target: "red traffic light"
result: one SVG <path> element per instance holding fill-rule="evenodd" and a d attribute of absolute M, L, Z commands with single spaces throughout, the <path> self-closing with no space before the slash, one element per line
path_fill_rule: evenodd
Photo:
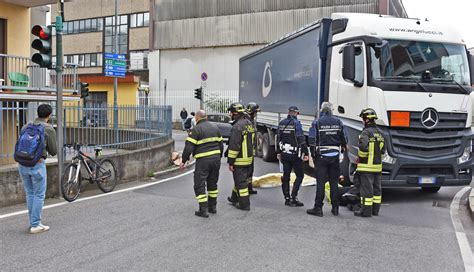
<path fill-rule="evenodd" d="M 39 25 L 36 25 L 32 28 L 31 33 L 34 35 L 38 37 L 43 40 L 47 40 L 50 39 L 51 35 L 51 29 L 48 27 L 43 26 Z"/>

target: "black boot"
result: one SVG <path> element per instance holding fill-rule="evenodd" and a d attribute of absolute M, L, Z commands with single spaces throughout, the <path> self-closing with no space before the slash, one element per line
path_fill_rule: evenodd
<path fill-rule="evenodd" d="M 255 194 L 259 193 L 257 191 L 253 189 L 252 180 L 253 179 L 250 179 L 248 185 L 249 194 Z"/>
<path fill-rule="evenodd" d="M 380 209 L 381 205 L 382 204 L 373 204 L 372 213 L 373 216 L 378 216 L 379 214 Z"/>
<path fill-rule="evenodd" d="M 212 197 L 208 197 L 208 212 L 214 214 L 216 214 L 217 210 L 216 211 L 217 198 Z"/>
<path fill-rule="evenodd" d="M 304 203 L 300 202 L 296 196 L 295 196 L 291 198 L 291 204 L 293 204 L 293 206 L 300 207 L 304 206 Z"/>
<path fill-rule="evenodd" d="M 355 217 L 356 216 L 363 217 L 372 217 L 372 206 L 362 205 L 360 210 L 354 212 Z"/>
<path fill-rule="evenodd" d="M 236 205 L 238 201 L 238 197 L 236 191 L 235 193 L 235 189 L 233 189 L 231 196 L 232 197 L 228 197 L 227 200 L 234 206 Z"/>
<path fill-rule="evenodd" d="M 339 214 L 339 206 L 333 206 L 331 210 L 331 212 L 334 216 L 338 216 Z"/>
<path fill-rule="evenodd" d="M 250 200 L 248 195 L 246 196 L 240 196 L 239 199 L 238 203 L 236 203 L 235 207 L 238 209 L 246 211 L 250 211 Z"/>
<path fill-rule="evenodd" d="M 289 196 L 286 196 L 285 199 L 285 204 L 286 206 L 295 207 L 295 206 L 292 202 Z"/>
<path fill-rule="evenodd" d="M 195 215 L 200 217 L 207 218 L 209 217 L 208 210 L 208 203 L 206 202 L 201 202 L 203 203 L 199 203 L 199 211 L 195 211 Z"/>
<path fill-rule="evenodd" d="M 316 206 L 312 209 L 310 209 L 306 211 L 307 213 L 308 214 L 316 216 L 323 217 L 323 214 L 322 207 L 316 207 Z"/>

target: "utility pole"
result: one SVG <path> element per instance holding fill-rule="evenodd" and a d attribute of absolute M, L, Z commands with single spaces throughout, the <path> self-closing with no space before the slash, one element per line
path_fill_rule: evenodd
<path fill-rule="evenodd" d="M 117 99 L 118 93 L 117 95 L 118 83 L 118 78 L 114 76 L 114 124 L 115 142 L 117 143 L 119 142 L 118 135 L 118 108 Z M 114 50 L 114 54 L 118 54 L 119 52 L 119 44 L 118 33 L 119 35 L 118 28 L 118 0 L 115 0 L 115 23 Z M 117 145 L 117 149 L 118 151 L 118 147 Z"/>
<path fill-rule="evenodd" d="M 63 0 L 58 0 L 58 14 L 56 17 L 56 80 L 57 96 L 56 105 L 57 127 L 57 136 L 58 154 L 57 152 L 58 160 L 58 186 L 59 196 L 62 197 L 61 188 L 61 179 L 63 171 L 64 160 L 63 137 L 63 80 L 62 76 L 63 70 L 63 63 L 62 40 L 62 36 L 63 24 L 62 20 L 63 16 Z"/>

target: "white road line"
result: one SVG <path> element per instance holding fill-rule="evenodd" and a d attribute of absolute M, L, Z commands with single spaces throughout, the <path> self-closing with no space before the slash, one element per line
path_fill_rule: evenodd
<path fill-rule="evenodd" d="M 64 201 L 62 202 L 49 205 L 43 207 L 43 210 L 65 205 L 68 204 L 73 204 L 73 203 L 85 201 L 97 198 L 104 197 L 112 195 L 130 191 L 148 187 L 175 179 L 182 177 L 194 172 L 194 170 L 193 170 L 186 172 L 174 177 L 166 178 L 168 179 L 159 180 L 154 182 L 141 185 L 120 190 L 110 192 L 110 193 L 96 195 L 88 197 L 80 198 L 73 202 L 72 203 Z M 28 210 L 24 210 L 20 211 L 6 214 L 0 215 L 0 219 L 8 218 L 11 217 L 23 214 L 27 214 Z"/>
<path fill-rule="evenodd" d="M 468 186 L 458 191 L 454 197 L 450 207 L 450 213 L 456 236 L 460 249 L 465 269 L 465 271 L 470 272 L 474 272 L 474 260 L 473 253 L 463 227 L 460 218 L 459 220 L 459 215 L 460 201 L 462 197 L 471 187 Z"/>

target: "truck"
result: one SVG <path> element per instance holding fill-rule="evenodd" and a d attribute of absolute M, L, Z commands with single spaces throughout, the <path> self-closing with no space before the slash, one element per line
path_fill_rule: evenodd
<path fill-rule="evenodd" d="M 349 183 L 356 168 L 359 135 L 363 128 L 359 114 L 363 108 L 373 108 L 378 114 L 377 124 L 385 136 L 387 151 L 383 158 L 382 187 L 418 187 L 427 192 L 437 192 L 441 186 L 467 185 L 471 183 L 473 158 L 472 105 L 473 66 L 474 62 L 461 36 L 452 28 L 425 20 L 371 14 L 335 13 L 329 18 L 324 18 L 285 36 L 239 59 L 239 99 L 240 103 L 257 102 L 262 109 L 257 118 L 257 154 L 267 161 L 276 160 L 275 143 L 279 120 L 286 118 L 288 106 L 295 105 L 300 109 L 299 119 L 307 136 L 312 121 L 318 117 L 321 103 L 328 100 L 333 106 L 335 116 L 343 121 L 350 148 L 341 163 L 341 172 Z"/>

